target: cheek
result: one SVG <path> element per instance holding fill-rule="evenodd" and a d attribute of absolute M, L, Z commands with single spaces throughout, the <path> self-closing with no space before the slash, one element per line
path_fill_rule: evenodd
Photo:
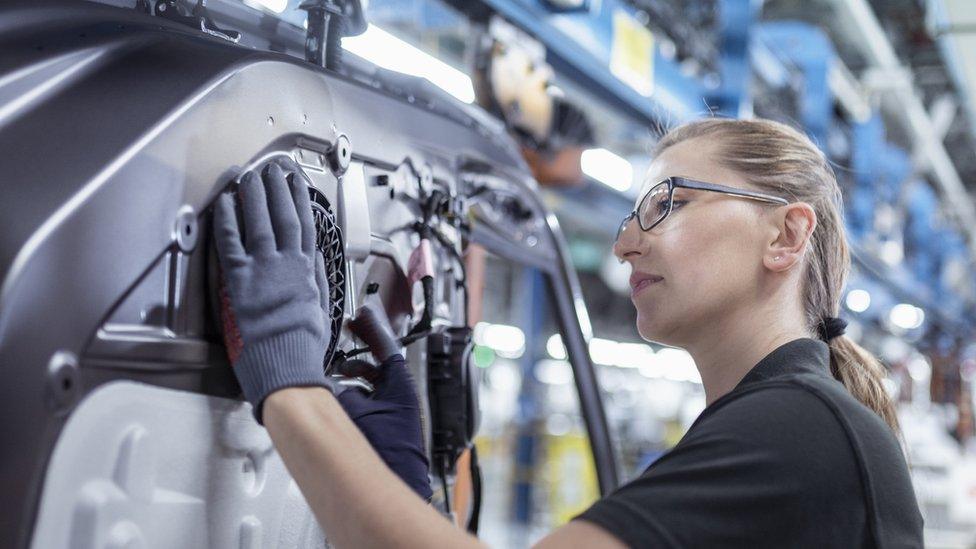
<path fill-rule="evenodd" d="M 737 208 L 724 204 L 711 204 L 697 212 L 695 216 L 688 216 L 661 233 L 658 245 L 658 258 L 664 268 L 662 274 L 666 279 L 666 296 L 657 302 L 662 314 L 657 316 L 678 324 L 689 326 L 699 324 L 747 299 L 754 291 L 757 263 L 761 258 L 756 253 L 754 228 Z"/>
<path fill-rule="evenodd" d="M 701 219 L 683 226 L 682 246 L 687 250 L 686 259 L 680 264 L 686 276 L 680 278 L 700 288 L 716 289 L 727 293 L 755 279 L 756 262 L 760 257 L 757 253 L 755 227 L 745 215 L 752 212 L 740 204 L 722 204 L 723 208 L 713 204 L 711 208 L 725 214 Z"/>

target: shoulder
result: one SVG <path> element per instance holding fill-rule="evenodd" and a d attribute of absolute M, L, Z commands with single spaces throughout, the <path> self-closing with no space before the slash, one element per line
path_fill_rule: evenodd
<path fill-rule="evenodd" d="M 842 385 L 820 374 L 797 374 L 751 383 L 719 399 L 705 410 L 680 443 L 639 476 L 590 508 L 579 518 L 593 522 L 633 546 L 728 546 L 730 540 L 738 540 L 740 546 L 859 546 L 868 535 L 884 541 L 920 538 L 921 524 L 904 461 L 891 430 L 845 391 Z M 882 443 L 866 449 L 864 430 Z M 822 524 L 832 524 L 836 528 L 824 529 Z"/>
<path fill-rule="evenodd" d="M 882 457 L 905 468 L 903 454 L 895 434 L 879 415 L 860 402 L 838 381 L 827 375 L 805 373 L 784 376 L 751 384 L 732 392 L 716 402 L 713 410 L 706 410 L 700 419 L 701 428 L 696 435 L 711 436 L 717 432 L 728 431 L 747 440 L 757 440 L 780 446 L 788 453 L 790 449 L 784 441 L 803 448 L 831 443 L 833 450 L 848 448 L 862 467 L 880 465 L 884 460 L 876 459 Z"/>
<path fill-rule="evenodd" d="M 875 431 L 882 436 L 892 436 L 891 430 L 878 415 L 855 399 L 839 381 L 825 375 L 806 373 L 788 375 L 749 384 L 724 396 L 703 412 L 695 426 L 706 432 L 716 429 L 729 429 L 734 431 L 749 430 L 749 426 L 761 426 L 773 432 L 781 432 L 793 429 L 806 429 L 824 433 L 836 432 L 845 433 L 849 436 L 861 436 L 867 431 Z"/>
<path fill-rule="evenodd" d="M 780 474 L 794 482 L 816 479 L 822 475 L 840 481 L 855 482 L 857 477 L 857 454 L 838 407 L 831 404 L 830 397 L 822 395 L 815 386 L 811 387 L 789 377 L 759 382 L 725 396 L 706 410 L 682 440 L 667 457 L 675 462 L 723 460 L 723 456 L 733 456 L 737 460 L 750 460 L 757 475 L 769 480 Z M 665 466 L 668 460 L 662 458 L 661 466 Z"/>
<path fill-rule="evenodd" d="M 834 395 L 824 395 L 818 386 L 819 381 L 810 381 L 802 378 L 814 376 L 785 376 L 776 379 L 753 383 L 746 387 L 740 388 L 724 396 L 703 412 L 699 419 L 688 433 L 689 438 L 712 436 L 720 432 L 732 433 L 746 440 L 778 442 L 784 437 L 791 439 L 802 433 L 807 438 L 818 433 L 825 435 L 841 434 L 844 430 L 839 408 L 830 402 Z"/>
<path fill-rule="evenodd" d="M 579 517 L 597 524 L 633 546 L 728 546 L 731 539 L 740 541 L 739 546 L 848 546 L 858 544 L 863 537 L 864 504 L 856 460 L 843 428 L 830 409 L 815 395 L 800 385 L 760 382 L 746 390 L 728 394 L 707 409 L 679 444 L 638 477 L 592 507 Z M 839 521 L 847 525 L 828 534 L 837 540 L 814 544 L 825 535 L 821 524 Z"/>

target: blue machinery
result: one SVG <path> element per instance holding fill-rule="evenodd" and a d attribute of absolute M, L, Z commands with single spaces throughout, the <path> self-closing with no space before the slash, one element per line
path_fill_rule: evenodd
<path fill-rule="evenodd" d="M 970 336 L 976 326 L 976 281 L 971 277 L 951 288 L 949 277 L 952 268 L 970 271 L 974 260 L 959 229 L 940 219 L 940 200 L 930 184 L 914 173 L 908 153 L 887 142 L 879 113 L 875 112 L 865 121 L 847 121 L 835 112 L 835 98 L 828 85 L 828 72 L 837 55 L 828 37 L 819 28 L 800 22 L 760 22 L 757 18 L 757 3 L 751 0 L 719 0 L 720 58 L 721 84 L 712 87 L 682 74 L 675 62 L 655 51 L 653 59 L 653 93 L 647 98 L 609 72 L 614 12 L 632 10 L 618 0 L 587 2 L 583 9 L 561 13 L 544 0 L 485 0 L 481 2 L 451 2 L 466 11 L 488 8 L 530 32 L 547 47 L 548 61 L 561 73 L 641 122 L 649 124 L 674 123 L 709 114 L 709 109 L 732 117 L 752 114 L 752 100 L 748 91 L 753 71 L 773 87 L 787 87 L 792 77 L 803 80 L 797 98 L 797 121 L 814 140 L 833 153 L 827 142 L 837 135 L 846 143 L 851 179 L 843 182 L 846 170 L 839 170 L 847 199 L 847 218 L 855 256 L 855 271 L 849 287 L 870 291 L 873 304 L 863 312 L 846 314 L 863 322 L 882 321 L 892 304 L 906 301 L 925 310 L 928 333 L 959 338 Z M 870 250 L 887 241 L 905 247 L 904 261 L 892 267 Z M 877 212 L 888 208 L 907 212 L 903 220 L 895 223 L 878 223 Z M 574 36 L 587 36 L 585 48 Z"/>
<path fill-rule="evenodd" d="M 954 342 L 955 346 L 972 337 L 976 323 L 976 277 L 959 273 L 973 273 L 974 258 L 959 229 L 941 218 L 940 198 L 929 183 L 915 172 L 909 155 L 886 140 L 884 123 L 875 109 L 864 120 L 846 120 L 834 109 L 837 101 L 828 84 L 828 74 L 838 54 L 822 30 L 806 23 L 782 21 L 760 22 L 757 16 L 758 3 L 752 0 L 717 0 L 719 43 L 719 83 L 710 85 L 682 73 L 676 62 L 663 56 L 657 46 L 652 57 L 652 93 L 643 94 L 614 76 L 610 69 L 616 15 L 635 12 L 620 0 L 591 0 L 572 10 L 556 7 L 565 3 L 536 0 L 445 1 L 472 18 L 483 20 L 487 14 L 498 14 L 530 33 L 547 48 L 547 61 L 559 72 L 641 125 L 674 124 L 714 112 L 729 116 L 752 115 L 751 79 L 755 74 L 769 88 L 782 90 L 799 81 L 793 93 L 797 108 L 795 121 L 835 160 L 849 165 L 837 171 L 845 190 L 846 215 L 855 266 L 848 288 L 869 291 L 871 304 L 863 310 L 846 310 L 843 315 L 864 324 L 884 324 L 892 305 L 909 302 L 925 311 L 926 324 L 910 333 L 924 344 Z M 630 206 L 629 199 L 590 189 L 567 191 L 567 200 L 584 200 L 591 212 L 606 217 L 608 231 Z M 517 453 L 518 467 L 531 467 L 537 450 L 528 429 L 521 429 Z M 530 486 L 522 481 L 517 485 L 515 507 L 518 521 L 529 522 Z M 390 0 L 385 3 L 433 13 L 445 9 L 428 0 Z M 534 388 L 526 385 L 520 400 L 524 423 L 532 422 Z M 525 307 L 535 311 L 545 310 L 545 294 L 529 289 Z M 884 261 L 879 252 L 886 245 L 904 253 L 903 261 Z M 527 310 L 523 315 L 528 332 L 537 332 L 540 319 Z M 534 352 L 527 352 L 522 368 L 530 378 Z M 880 212 L 904 211 L 904 216 L 889 216 L 882 220 Z"/>

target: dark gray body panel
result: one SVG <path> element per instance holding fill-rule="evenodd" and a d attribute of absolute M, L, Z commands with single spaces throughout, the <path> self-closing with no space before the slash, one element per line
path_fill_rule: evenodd
<path fill-rule="evenodd" d="M 470 206 L 477 222 L 471 236 L 494 252 L 547 272 L 563 334 L 574 368 L 604 494 L 617 483 L 612 450 L 584 338 L 589 326 L 555 218 L 546 212 L 518 152 L 501 128 L 473 112 L 470 118 L 442 115 L 429 108 L 279 54 L 252 51 L 137 12 L 81 3 L 10 6 L 0 11 L 0 262 L 0 362 L 2 373 L 0 487 L 10 505 L 0 517 L 0 539 L 14 547 L 27 545 L 49 455 L 70 412 L 91 390 L 112 379 L 132 379 L 163 387 L 233 398 L 239 393 L 214 327 L 206 277 L 209 251 L 209 207 L 216 195 L 243 169 L 274 153 L 301 157 L 317 188 L 339 209 L 339 217 L 362 215 L 361 210 L 344 210 L 343 186 L 320 159 L 340 132 L 350 137 L 355 164 L 363 170 L 371 237 L 348 235 L 369 251 L 350 268 L 351 300 L 362 293 L 365 280 L 388 279 L 391 292 L 402 282 L 412 236 L 404 229 L 417 215 L 410 202 L 411 165 L 418 174 L 429 170 L 433 181 L 462 195 L 466 184 L 487 184 L 515 197 L 534 213 L 528 223 L 513 221 L 489 202 Z M 443 323 L 464 323 L 458 296 L 445 288 Z M 126 304 L 162 290 L 148 318 L 134 319 Z M 178 235 L 185 210 L 197 219 L 191 250 L 180 250 Z M 404 323 L 410 300 L 386 294 L 387 305 Z M 375 185 L 375 175 L 407 173 L 402 187 Z M 471 108 L 455 104 L 455 113 Z"/>

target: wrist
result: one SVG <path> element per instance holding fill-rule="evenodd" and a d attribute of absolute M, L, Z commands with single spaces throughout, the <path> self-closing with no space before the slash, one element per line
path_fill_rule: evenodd
<path fill-rule="evenodd" d="M 289 387 L 271 393 L 265 400 L 263 404 L 263 417 L 269 432 L 286 428 L 290 429 L 296 426 L 312 423 L 315 429 L 320 431 L 331 429 L 330 422 L 337 417 L 346 417 L 338 400 L 327 388 L 313 386 L 311 387 Z"/>
<path fill-rule="evenodd" d="M 319 386 L 295 386 L 283 388 L 268 395 L 264 402 L 265 414 L 288 412 L 301 408 L 311 402 L 321 401 L 323 399 L 335 399 L 334 395 L 329 389 Z"/>
<path fill-rule="evenodd" d="M 246 399 L 253 405 L 255 419 L 262 424 L 263 405 L 268 396 L 280 390 L 292 387 L 330 387 L 324 373 L 323 363 L 324 347 L 320 339 L 302 331 L 292 331 L 273 336 L 257 342 L 246 344 L 238 360 L 234 365 L 234 370 Z"/>

